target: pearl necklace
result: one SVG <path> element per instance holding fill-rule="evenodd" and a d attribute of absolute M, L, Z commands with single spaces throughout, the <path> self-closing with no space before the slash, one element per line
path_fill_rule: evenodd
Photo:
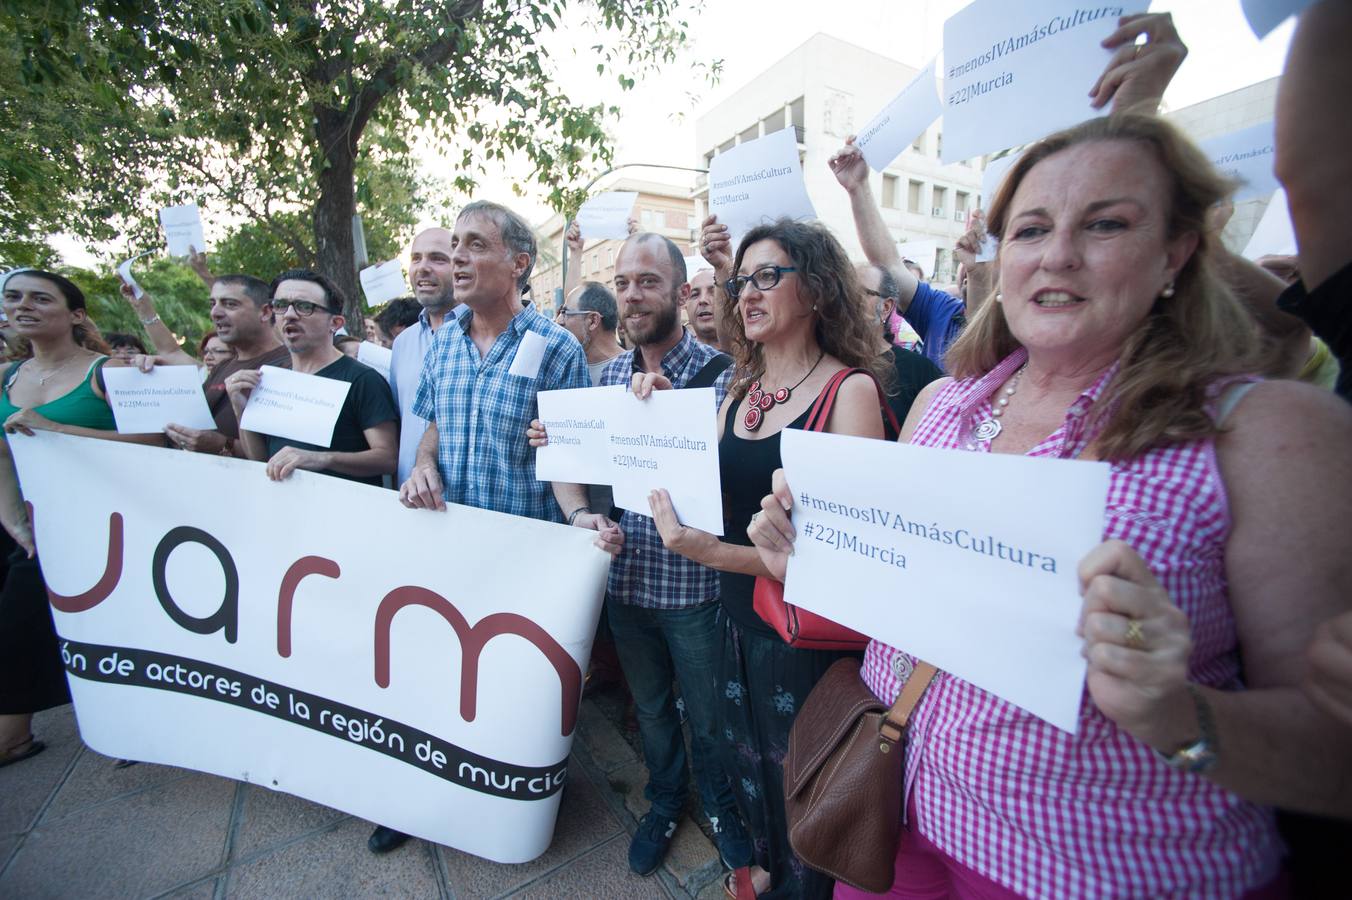
<path fill-rule="evenodd" d="M 1027 362 L 1011 377 L 1002 394 L 993 404 L 991 416 L 979 423 L 974 433 L 976 440 L 988 442 L 993 441 L 1002 432 L 1002 424 L 1000 420 L 1008 406 L 1009 400 L 1016 392 L 1020 381 L 1027 367 Z"/>

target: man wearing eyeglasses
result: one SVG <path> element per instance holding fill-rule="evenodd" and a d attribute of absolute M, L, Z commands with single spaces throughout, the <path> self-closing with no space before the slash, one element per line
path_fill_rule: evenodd
<path fill-rule="evenodd" d="M 387 381 L 375 370 L 343 354 L 333 345 L 334 334 L 344 323 L 342 298 L 334 284 L 323 275 L 309 270 L 288 270 L 272 281 L 270 305 L 279 324 L 293 371 L 349 382 L 351 386 L 339 414 L 330 446 L 323 447 L 290 439 L 240 430 L 241 443 L 249 459 L 268 462 L 266 473 L 272 480 L 283 480 L 299 468 L 379 486 L 384 475 L 396 472 L 398 412 Z M 235 414 L 241 417 L 249 397 L 261 378 L 258 369 L 234 372 L 225 383 Z"/>
<path fill-rule="evenodd" d="M 586 355 L 588 371 L 593 385 L 599 385 L 602 372 L 610 361 L 624 352 L 617 339 L 618 311 L 614 295 L 601 283 L 588 280 L 572 292 L 555 312 L 555 322 L 569 331 L 581 344 Z"/>

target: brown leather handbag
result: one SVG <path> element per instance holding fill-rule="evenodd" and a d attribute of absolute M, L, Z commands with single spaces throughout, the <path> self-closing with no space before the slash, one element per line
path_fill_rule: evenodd
<path fill-rule="evenodd" d="M 789 839 L 793 851 L 808 866 L 863 891 L 882 893 L 892 888 L 901 824 L 904 739 L 911 713 L 936 672 L 932 665 L 918 661 L 895 703 L 888 709 L 860 679 L 860 661 L 849 657 L 833 664 L 812 690 L 793 722 L 783 771 Z"/>
<path fill-rule="evenodd" d="M 757 575 L 753 592 L 753 610 L 790 646 L 803 649 L 838 650 L 863 650 L 869 641 L 867 636 L 810 611 L 784 602 L 784 584 L 771 578 Z M 868 371 L 860 368 L 846 368 L 836 373 L 819 394 L 809 414 L 804 431 L 824 431 L 837 394 L 844 380 L 855 373 Z M 899 426 L 882 390 L 875 380 L 885 424 L 896 434 Z"/>

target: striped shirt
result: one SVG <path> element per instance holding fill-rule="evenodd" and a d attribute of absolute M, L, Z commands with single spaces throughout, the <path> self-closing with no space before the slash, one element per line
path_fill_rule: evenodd
<path fill-rule="evenodd" d="M 652 516 L 626 510 L 619 521 L 625 537 L 623 551 L 611 564 L 608 582 L 608 592 L 621 602 L 652 609 L 682 609 L 718 599 L 718 572 L 665 549 Z M 662 373 L 671 381 L 674 388 L 683 388 L 719 351 L 696 340 L 687 331 L 680 341 L 664 355 L 661 363 Z M 613 359 L 602 373 L 600 385 L 628 385 L 634 372 L 643 372 L 641 355 L 630 351 Z M 733 368 L 730 364 L 718 377 L 714 385 L 714 403 L 709 413 L 714 417 L 725 396 Z"/>
<path fill-rule="evenodd" d="M 1235 897 L 1277 876 L 1283 851 L 1270 811 L 1246 802 L 1203 777 L 1173 769 L 1101 713 L 1086 691 L 1074 736 L 958 678 L 939 673 L 913 716 L 906 761 L 905 792 L 915 805 L 917 828 L 945 853 L 1009 889 L 1031 897 Z M 1231 523 L 1212 439 L 1155 448 L 1128 462 L 1112 465 L 1103 538 L 1124 540 L 1137 551 L 1188 618 L 1194 643 L 1190 679 L 1221 690 L 1242 690 L 1238 640 L 1228 597 L 1223 555 Z M 1026 361 L 1026 352 L 1020 349 L 984 377 L 951 383 L 937 394 L 912 437 L 915 445 L 989 452 L 989 443 L 974 439 L 975 425 L 991 415 L 991 395 Z M 1116 372 L 1114 366 L 1072 404 L 1061 426 L 1027 455 L 1070 459 L 1089 444 L 1087 412 Z M 874 640 L 866 652 L 862 677 L 877 696 L 891 703 L 912 670 L 912 657 Z"/>
<path fill-rule="evenodd" d="M 591 387 L 582 347 L 572 335 L 531 308 L 521 310 L 482 357 L 470 334 L 473 310 L 445 322 L 426 357 L 413 406 L 413 413 L 438 424 L 438 461 L 445 501 L 554 522 L 563 521 L 549 481 L 536 481 L 534 452 L 524 436 L 529 422 L 537 416 L 537 391 Z M 511 374 L 510 369 L 527 333 L 535 333 L 544 340 L 543 354 L 534 374 Z"/>

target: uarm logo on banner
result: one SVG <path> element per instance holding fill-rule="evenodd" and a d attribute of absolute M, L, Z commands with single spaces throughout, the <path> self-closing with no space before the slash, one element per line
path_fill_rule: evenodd
<path fill-rule="evenodd" d="M 87 591 L 69 596 L 60 594 L 47 587 L 48 598 L 52 606 L 61 612 L 78 613 L 92 609 L 109 597 L 121 579 L 123 562 L 124 530 L 123 515 L 114 511 L 109 517 L 109 538 L 105 569 L 99 581 Z M 34 522 L 34 505 L 30 502 L 26 504 L 30 523 Z"/>
<path fill-rule="evenodd" d="M 393 590 L 384 597 L 377 611 L 375 633 L 375 680 L 380 687 L 387 688 L 390 683 L 390 632 L 394 615 L 406 606 L 421 605 L 436 611 L 452 626 L 462 644 L 461 717 L 472 722 L 476 715 L 479 660 L 483 649 L 492 638 L 510 633 L 530 641 L 553 666 L 560 679 L 562 693 L 561 732 L 566 738 L 576 726 L 581 690 L 581 671 L 573 657 L 536 623 L 526 617 L 511 613 L 499 613 L 488 615 L 471 628 L 463 615 L 441 595 L 423 587 L 405 586 Z"/>

